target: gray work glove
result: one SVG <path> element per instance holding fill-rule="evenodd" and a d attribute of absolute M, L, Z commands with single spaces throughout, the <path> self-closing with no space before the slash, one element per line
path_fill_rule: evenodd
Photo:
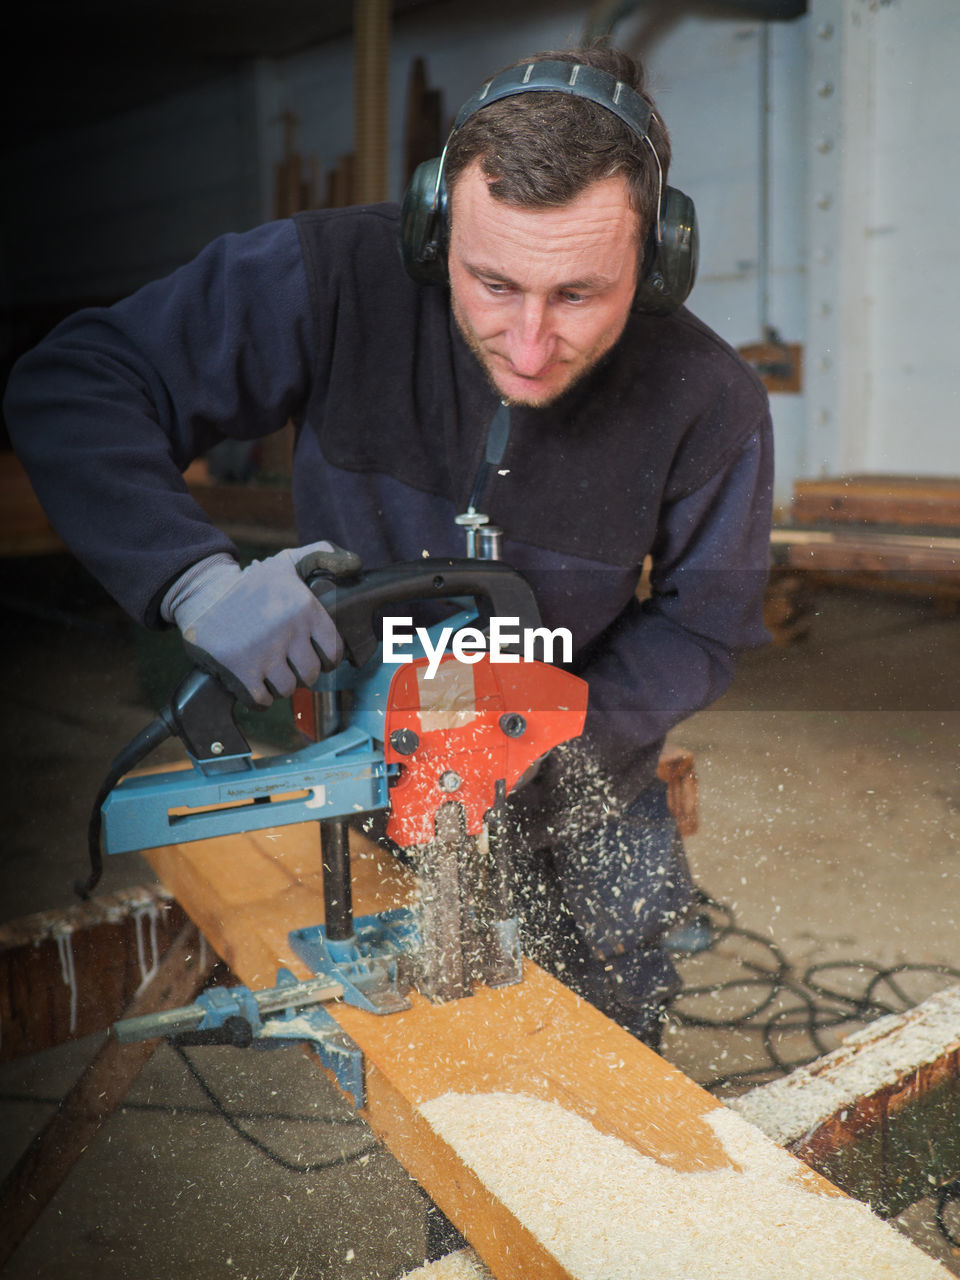
<path fill-rule="evenodd" d="M 276 697 L 289 697 L 298 684 L 312 686 L 322 671 L 332 670 L 342 660 L 343 644 L 332 620 L 304 581 L 317 570 L 337 575 L 360 571 L 360 558 L 325 541 L 283 551 L 242 568 L 230 555 L 216 554 L 189 568 L 165 594 L 160 614 L 180 628 L 188 654 L 204 670 L 217 676 L 235 696 L 249 705 L 268 707 Z"/>

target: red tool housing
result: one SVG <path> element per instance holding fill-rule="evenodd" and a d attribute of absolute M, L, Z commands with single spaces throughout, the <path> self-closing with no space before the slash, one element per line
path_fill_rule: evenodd
<path fill-rule="evenodd" d="M 401 767 L 391 791 L 391 811 L 386 832 L 401 848 L 424 844 L 434 837 L 434 814 L 443 801 L 455 799 L 464 807 L 467 834 L 479 834 L 486 813 L 494 803 L 496 782 L 503 778 L 508 794 L 528 767 L 553 747 L 582 733 L 587 704 L 587 682 L 559 668 L 535 661 L 492 661 L 485 654 L 475 663 L 465 663 L 449 655 L 441 661 L 432 679 L 426 678 L 427 658 L 400 666 L 390 685 L 385 721 L 384 746 L 386 762 Z"/>

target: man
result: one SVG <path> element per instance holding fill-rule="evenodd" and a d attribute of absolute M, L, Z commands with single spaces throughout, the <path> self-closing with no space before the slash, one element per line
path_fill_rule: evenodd
<path fill-rule="evenodd" d="M 441 164 L 450 208 L 436 187 L 441 288 L 412 280 L 397 251 L 398 211 L 391 206 L 310 213 L 217 241 L 185 267 L 115 306 L 74 316 L 24 359 L 11 382 L 6 409 L 12 435 L 54 524 L 79 557 L 133 615 L 151 627 L 175 623 L 196 652 L 249 700 L 264 705 L 339 660 L 339 640 L 327 615 L 301 582 L 296 565 L 334 543 L 358 554 L 366 567 L 464 551 L 455 517 L 476 503 L 504 531 L 503 558 L 529 578 L 547 626 L 572 630 L 575 670 L 589 681 L 590 707 L 583 739 L 555 752 L 515 798 L 525 949 L 638 1036 L 656 1044 L 663 1005 L 678 985 L 663 938 L 691 901 L 692 885 L 655 770 L 664 734 L 727 687 L 737 650 L 766 640 L 760 616 L 770 520 L 771 433 L 764 389 L 727 346 L 687 311 L 655 315 L 636 305 L 660 217 L 670 142 L 655 112 L 639 132 L 616 113 L 623 85 L 645 98 L 640 68 L 615 50 L 536 56 L 607 72 L 612 92 L 606 105 L 568 92 L 520 92 L 474 109 L 452 135 Z M 228 539 L 210 524 L 186 491 L 180 470 L 222 438 L 254 440 L 291 420 L 298 424 L 292 492 L 303 547 L 241 569 Z M 653 560 L 650 599 L 635 598 L 645 556 Z"/>

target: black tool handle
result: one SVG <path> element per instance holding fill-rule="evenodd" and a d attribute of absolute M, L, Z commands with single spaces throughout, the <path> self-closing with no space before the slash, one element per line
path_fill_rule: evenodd
<path fill-rule="evenodd" d="M 353 665 L 360 667 L 373 655 L 380 641 L 377 626 L 378 616 L 389 607 L 411 601 L 427 601 L 467 597 L 484 606 L 486 614 L 517 619 L 521 629 L 540 626 L 539 611 L 531 587 L 515 569 L 501 562 L 470 559 L 429 558 L 418 561 L 401 563 L 369 571 L 352 579 L 336 580 L 321 574 L 315 575 L 308 584 L 330 614 L 344 642 L 346 654 Z"/>
<path fill-rule="evenodd" d="M 337 578 L 317 573 L 307 583 L 332 618 L 344 642 L 345 653 L 352 664 L 360 668 L 374 654 L 380 642 L 378 619 L 383 610 L 407 602 L 469 597 L 490 616 L 516 618 L 521 629 L 540 626 L 540 616 L 532 589 L 516 570 L 501 562 L 466 559 L 428 558 Z M 167 713 L 184 745 L 195 758 L 213 765 L 220 757 L 228 769 L 230 758 L 249 754 L 249 745 L 235 721 L 235 698 L 217 678 L 195 668 L 175 691 Z"/>

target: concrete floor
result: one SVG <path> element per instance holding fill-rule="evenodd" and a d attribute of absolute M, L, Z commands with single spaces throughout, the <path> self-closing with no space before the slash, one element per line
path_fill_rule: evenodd
<path fill-rule="evenodd" d="M 695 877 L 706 891 L 734 911 L 738 925 L 776 943 L 799 975 L 811 964 L 843 962 L 829 979 L 853 993 L 862 991 L 874 965 L 960 966 L 956 921 L 960 887 L 960 622 L 908 597 L 820 589 L 806 640 L 746 656 L 734 687 L 718 704 L 681 726 L 674 738 L 694 751 L 700 784 L 701 831 L 687 842 Z M 281 1158 L 334 1166 L 309 1173 L 290 1173 L 227 1127 L 173 1049 L 159 1049 L 118 1112 L 97 1137 L 4 1270 L 4 1280 L 38 1277 L 158 1280 L 172 1273 L 256 1280 L 378 1279 L 402 1275 L 424 1259 L 424 1208 L 417 1189 L 296 1049 L 267 1055 L 223 1048 L 189 1051 L 204 1078 L 243 1126 Z M 0 919 L 73 903 L 72 883 L 85 867 L 84 833 L 91 799 L 111 757 L 145 723 L 143 648 L 113 608 L 66 557 L 3 565 L 0 587 L 4 840 L 0 874 Z M 96 1049 L 94 1037 L 0 1067 L 0 1169 L 9 1166 Z M 701 1081 L 764 1063 L 757 1036 L 734 1030 L 691 1031 L 676 1018 L 667 1029 L 663 1055 Z M 743 975 L 742 961 L 769 962 L 761 943 L 736 936 L 683 966 L 690 985 Z M 960 1258 L 934 1227 L 929 1202 L 904 1214 L 899 1224 L 960 1276 Z M 143 862 L 134 855 L 109 860 L 103 889 L 126 887 L 152 879 Z M 934 971 L 913 971 L 898 978 L 911 1001 L 952 980 Z M 679 1003 L 678 1011 L 738 1014 L 743 993 Z M 792 1058 L 815 1053 L 800 1035 L 781 1047 Z"/>

